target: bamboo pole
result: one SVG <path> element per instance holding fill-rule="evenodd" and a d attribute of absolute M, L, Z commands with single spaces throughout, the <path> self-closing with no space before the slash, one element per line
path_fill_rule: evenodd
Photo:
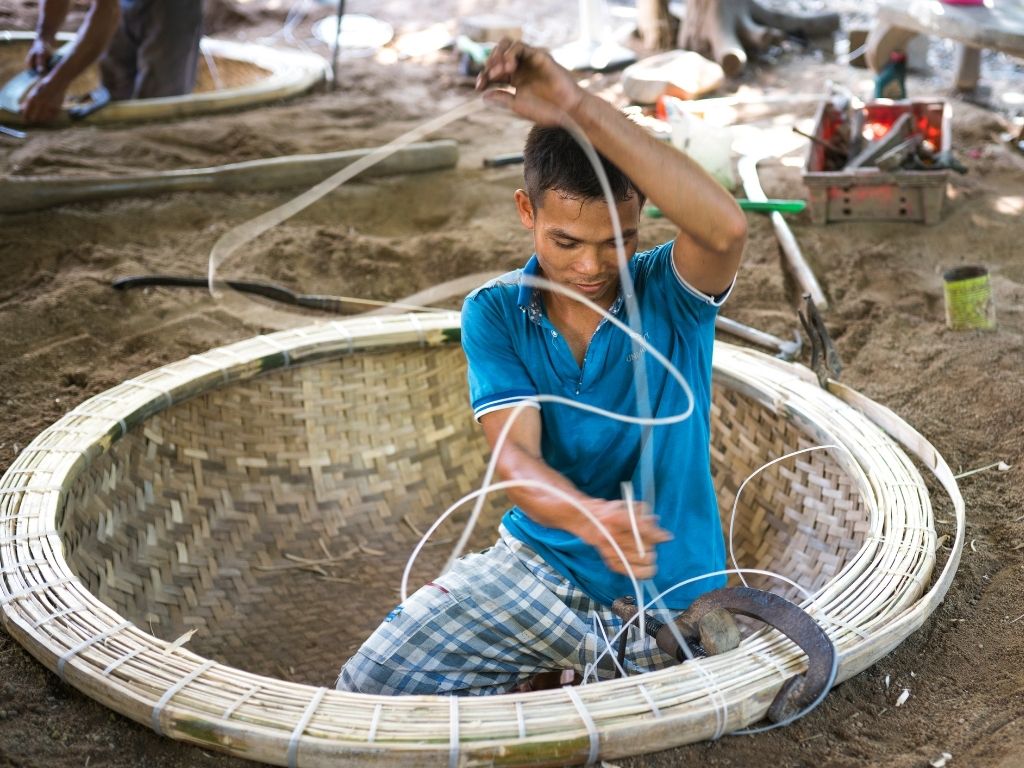
<path fill-rule="evenodd" d="M 184 191 L 267 191 L 315 184 L 333 173 L 372 153 L 376 148 L 368 148 L 309 155 L 292 155 L 209 167 L 107 177 L 8 177 L 0 180 L 0 212 L 21 212 L 41 209 L 74 202 L 161 194 Z M 363 172 L 369 177 L 428 171 L 455 167 L 458 157 L 458 145 L 450 139 L 412 144 L 398 151 Z"/>

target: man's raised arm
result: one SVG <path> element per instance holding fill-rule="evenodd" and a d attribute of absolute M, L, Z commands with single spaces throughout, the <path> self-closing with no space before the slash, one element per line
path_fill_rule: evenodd
<path fill-rule="evenodd" d="M 562 124 L 563 113 L 579 125 L 598 151 L 630 177 L 637 187 L 680 229 L 673 255 L 678 273 L 693 287 L 709 295 L 721 294 L 732 284 L 746 239 L 746 218 L 733 197 L 688 155 L 655 138 L 602 99 L 581 89 L 568 72 L 557 64 L 545 50 L 506 40 L 496 46 L 477 82 L 478 90 L 493 84 L 510 84 L 516 89 L 514 94 L 504 91 L 491 91 L 486 98 L 538 123 L 548 125 Z"/>

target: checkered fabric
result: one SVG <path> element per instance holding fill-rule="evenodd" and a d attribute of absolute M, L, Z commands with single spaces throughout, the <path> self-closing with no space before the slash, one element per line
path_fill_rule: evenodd
<path fill-rule="evenodd" d="M 520 682 L 541 671 L 572 669 L 588 680 L 615 677 L 615 652 L 606 653 L 595 667 L 595 660 L 622 626 L 621 620 L 573 585 L 503 527 L 494 547 L 459 559 L 453 569 L 424 586 L 393 611 L 342 669 L 336 685 L 339 690 L 371 694 L 436 694 L 479 695 L 508 692 Z M 633 674 L 670 665 L 675 662 L 633 627 L 630 631 L 624 672 Z"/>

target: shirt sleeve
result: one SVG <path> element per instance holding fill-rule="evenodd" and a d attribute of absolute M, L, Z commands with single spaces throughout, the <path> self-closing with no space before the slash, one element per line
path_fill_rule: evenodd
<path fill-rule="evenodd" d="M 644 292 L 652 297 L 660 305 L 668 310 L 676 323 L 699 325 L 709 322 L 713 323 L 719 309 L 731 293 L 735 281 L 722 293 L 716 296 L 709 295 L 690 285 L 677 271 L 672 254 L 675 241 L 670 241 L 642 254 L 637 260 L 636 279 L 644 281 Z"/>
<path fill-rule="evenodd" d="M 522 312 L 518 307 L 506 308 L 500 305 L 500 292 L 488 290 L 473 294 L 464 301 L 461 318 L 461 336 L 463 349 L 467 359 L 469 394 L 474 416 L 477 421 L 485 414 L 525 402 L 532 407 L 541 408 L 535 399 L 537 388 L 513 342 L 514 328 L 510 327 L 516 320 L 527 322 L 524 318 L 516 317 Z"/>

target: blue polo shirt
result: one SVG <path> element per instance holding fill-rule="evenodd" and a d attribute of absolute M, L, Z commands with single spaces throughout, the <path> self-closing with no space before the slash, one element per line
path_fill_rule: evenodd
<path fill-rule="evenodd" d="M 678 368 L 694 392 L 694 410 L 688 419 L 671 425 L 649 428 L 653 461 L 654 514 L 675 539 L 658 546 L 654 586 L 660 591 L 688 578 L 724 568 L 725 554 L 719 513 L 710 471 L 710 421 L 711 369 L 715 316 L 726 295 L 714 299 L 687 285 L 674 268 L 671 242 L 635 255 L 629 265 L 645 338 Z M 536 255 L 522 268 L 487 283 L 466 297 L 462 312 L 462 342 L 467 359 L 470 397 L 475 417 L 517 404 L 537 394 L 553 394 L 618 413 L 637 416 L 632 343 L 625 333 L 604 319 L 590 341 L 582 365 L 578 365 L 567 342 L 547 318 L 539 292 L 521 282 L 522 275 L 540 274 Z M 541 410 L 543 459 L 590 497 L 620 499 L 622 482 L 632 482 L 636 499 L 644 496 L 640 462 L 642 429 L 559 403 L 530 403 Z M 515 506 L 502 519 L 507 529 L 592 598 L 608 606 L 619 596 L 634 594 L 628 577 L 609 571 L 596 549 L 566 531 L 541 525 Z M 685 412 L 690 402 L 683 388 L 650 354 L 643 352 L 653 415 L 663 418 Z M 725 576 L 703 579 L 669 594 L 668 607 L 682 610 L 700 594 L 725 584 Z M 622 290 L 609 312 L 627 323 Z"/>

